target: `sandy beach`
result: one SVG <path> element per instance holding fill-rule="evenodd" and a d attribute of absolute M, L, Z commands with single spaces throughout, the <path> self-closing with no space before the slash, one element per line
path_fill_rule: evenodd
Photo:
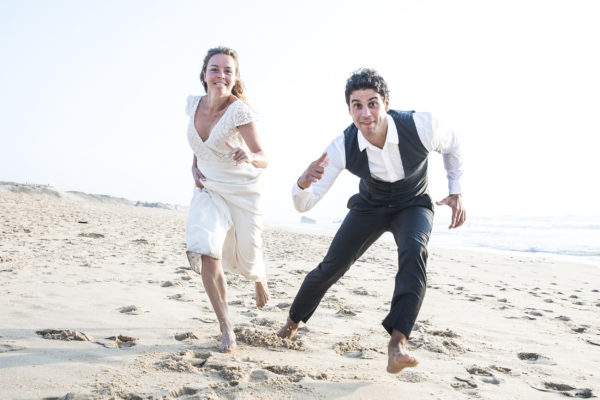
<path fill-rule="evenodd" d="M 392 376 L 385 371 L 388 335 L 380 324 L 388 309 L 397 264 L 394 244 L 380 240 L 333 286 L 308 324 L 302 326 L 294 340 L 281 340 L 274 334 L 287 317 L 287 310 L 306 273 L 319 264 L 332 236 L 268 227 L 263 234 L 271 300 L 263 310 L 255 309 L 253 284 L 236 275 L 228 275 L 230 313 L 235 324 L 239 348 L 232 354 L 218 353 L 220 337 L 216 320 L 202 286 L 201 277 L 190 270 L 185 255 L 184 230 L 186 211 L 136 206 L 96 196 L 78 196 L 43 187 L 0 184 L 0 399 L 511 399 L 596 398 L 600 392 L 600 266 L 571 263 L 547 256 L 520 256 L 509 253 L 479 252 L 431 248 L 428 269 L 428 291 L 409 347 L 421 365 Z"/>

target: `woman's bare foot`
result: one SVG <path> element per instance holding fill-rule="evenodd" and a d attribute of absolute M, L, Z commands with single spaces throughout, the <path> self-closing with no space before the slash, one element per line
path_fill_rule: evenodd
<path fill-rule="evenodd" d="M 256 301 L 256 305 L 258 309 L 262 309 L 268 302 L 269 298 L 269 294 L 267 286 L 266 279 L 261 280 L 263 281 L 259 281 L 255 282 Z"/>
<path fill-rule="evenodd" d="M 300 324 L 293 321 L 288 317 L 286 322 L 284 326 L 277 332 L 277 336 L 281 338 L 285 338 L 290 339 L 294 336 Z"/>
<path fill-rule="evenodd" d="M 237 346 L 235 334 L 230 324 L 222 324 L 222 340 L 220 345 L 219 350 L 224 353 L 232 353 Z"/>

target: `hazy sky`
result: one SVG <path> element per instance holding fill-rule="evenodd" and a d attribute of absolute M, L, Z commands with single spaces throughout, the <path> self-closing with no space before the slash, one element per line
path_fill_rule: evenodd
<path fill-rule="evenodd" d="M 185 100 L 188 94 L 204 94 L 198 76 L 206 49 L 219 45 L 234 47 L 240 55 L 240 69 L 251 105 L 260 114 L 259 134 L 272 163 L 264 173 L 266 218 L 298 218 L 292 207 L 289 190 L 301 172 L 351 122 L 343 96 L 346 77 L 358 67 L 376 68 L 390 84 L 392 108 L 431 111 L 459 134 L 464 145 L 465 167 L 464 196 L 470 213 L 481 215 L 598 215 L 600 156 L 600 79 L 598 1 L 490 1 L 376 1 L 165 1 L 84 1 L 0 0 L 0 180 L 47 184 L 62 190 L 77 190 L 143 200 L 188 205 L 193 185 L 190 170 L 192 155 L 186 140 Z M 311 214 L 316 217 L 344 215 L 347 197 L 357 190 L 358 181 L 347 172 Z M 440 155 L 433 153 L 430 172 L 432 196 L 441 200 L 448 192 Z"/>

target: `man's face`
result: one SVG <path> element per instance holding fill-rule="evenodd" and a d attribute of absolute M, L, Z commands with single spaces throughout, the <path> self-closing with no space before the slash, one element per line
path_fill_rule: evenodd
<path fill-rule="evenodd" d="M 384 102 L 381 96 L 374 89 L 363 89 L 354 91 L 350 94 L 349 101 L 349 110 L 352 117 L 353 121 L 356 126 L 366 138 L 387 132 L 387 112 L 389 108 L 389 99 Z"/>

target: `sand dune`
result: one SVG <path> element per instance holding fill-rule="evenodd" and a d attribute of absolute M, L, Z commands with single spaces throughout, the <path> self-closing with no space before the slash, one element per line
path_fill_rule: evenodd
<path fill-rule="evenodd" d="M 294 340 L 282 340 L 275 335 L 303 278 L 323 257 L 331 237 L 269 228 L 264 233 L 264 248 L 272 300 L 262 311 L 254 307 L 253 284 L 236 275 L 228 275 L 230 306 L 239 346 L 235 354 L 219 354 L 219 328 L 199 278 L 186 264 L 184 236 L 185 210 L 139 207 L 127 202 L 83 196 L 66 195 L 51 188 L 0 184 L 0 399 L 148 399 L 152 398 L 205 399 L 546 399 L 566 397 L 591 398 L 600 394 L 600 266 L 580 265 L 543 257 L 522 257 L 510 254 L 431 249 L 428 290 L 417 326 L 409 344 L 421 365 L 393 376 L 385 372 L 387 335 L 380 324 L 389 306 L 397 259 L 391 242 L 378 241 L 328 293 L 308 325 L 303 324 Z"/>

